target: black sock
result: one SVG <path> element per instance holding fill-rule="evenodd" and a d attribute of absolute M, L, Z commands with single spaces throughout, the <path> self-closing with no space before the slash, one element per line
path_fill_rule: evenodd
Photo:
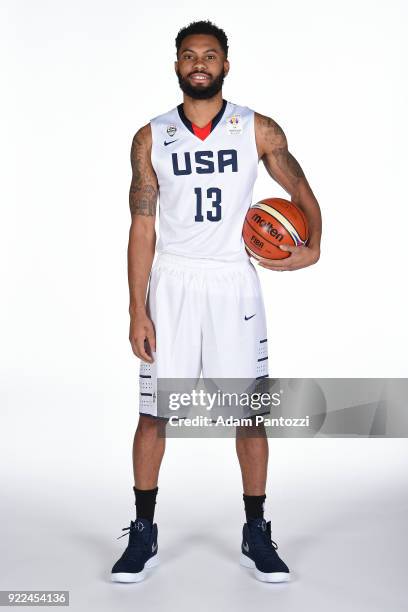
<path fill-rule="evenodd" d="M 245 507 L 246 520 L 253 519 L 264 518 L 264 503 L 267 495 L 256 496 L 252 496 L 243 494 L 243 498 Z"/>
<path fill-rule="evenodd" d="M 154 513 L 156 501 L 157 491 L 158 493 L 158 487 L 150 490 L 140 490 L 133 486 L 133 490 L 135 495 L 136 514 L 136 518 L 140 518 L 147 519 L 153 524 Z"/>

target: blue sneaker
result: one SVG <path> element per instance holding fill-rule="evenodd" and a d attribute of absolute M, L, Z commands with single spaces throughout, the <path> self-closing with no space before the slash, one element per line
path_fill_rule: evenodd
<path fill-rule="evenodd" d="M 129 538 L 128 545 L 121 557 L 115 564 L 112 569 L 111 576 L 112 581 L 119 582 L 138 582 L 143 580 L 146 575 L 145 570 L 153 567 L 158 564 L 158 541 L 157 543 L 158 533 L 157 524 L 151 525 L 150 521 L 146 519 L 139 519 L 130 522 L 130 527 L 123 528 L 122 531 L 128 531 L 122 537 L 128 534 Z"/>
<path fill-rule="evenodd" d="M 259 580 L 265 582 L 282 582 L 290 580 L 289 570 L 285 563 L 281 560 L 276 551 L 278 547 L 276 543 L 271 539 L 271 523 L 260 518 L 258 519 L 250 519 L 243 527 L 243 538 L 241 550 L 241 565 L 255 570 L 255 577 Z"/>

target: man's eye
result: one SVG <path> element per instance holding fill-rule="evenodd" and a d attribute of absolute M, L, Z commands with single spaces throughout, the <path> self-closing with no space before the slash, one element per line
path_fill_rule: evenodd
<path fill-rule="evenodd" d="M 215 56 L 213 55 L 208 55 L 207 58 L 210 59 L 215 59 Z"/>
<path fill-rule="evenodd" d="M 190 54 L 186 54 L 188 55 L 184 55 L 183 58 L 186 59 L 191 59 L 192 57 L 192 55 Z"/>

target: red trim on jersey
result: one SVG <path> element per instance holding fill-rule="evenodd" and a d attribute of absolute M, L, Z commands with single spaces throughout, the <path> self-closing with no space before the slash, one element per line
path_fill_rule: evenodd
<path fill-rule="evenodd" d="M 210 134 L 212 125 L 212 119 L 206 126 L 202 127 L 200 127 L 192 123 L 192 127 L 195 135 L 201 139 L 201 140 L 205 140 L 206 137 Z"/>

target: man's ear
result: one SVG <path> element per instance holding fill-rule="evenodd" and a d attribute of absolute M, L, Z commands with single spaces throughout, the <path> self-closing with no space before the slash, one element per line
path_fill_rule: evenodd
<path fill-rule="evenodd" d="M 228 73 L 230 68 L 230 64 L 228 60 L 224 60 L 224 76 L 227 76 Z"/>
<path fill-rule="evenodd" d="M 177 59 L 174 63 L 174 68 L 176 73 L 177 73 L 178 67 L 178 62 Z"/>

